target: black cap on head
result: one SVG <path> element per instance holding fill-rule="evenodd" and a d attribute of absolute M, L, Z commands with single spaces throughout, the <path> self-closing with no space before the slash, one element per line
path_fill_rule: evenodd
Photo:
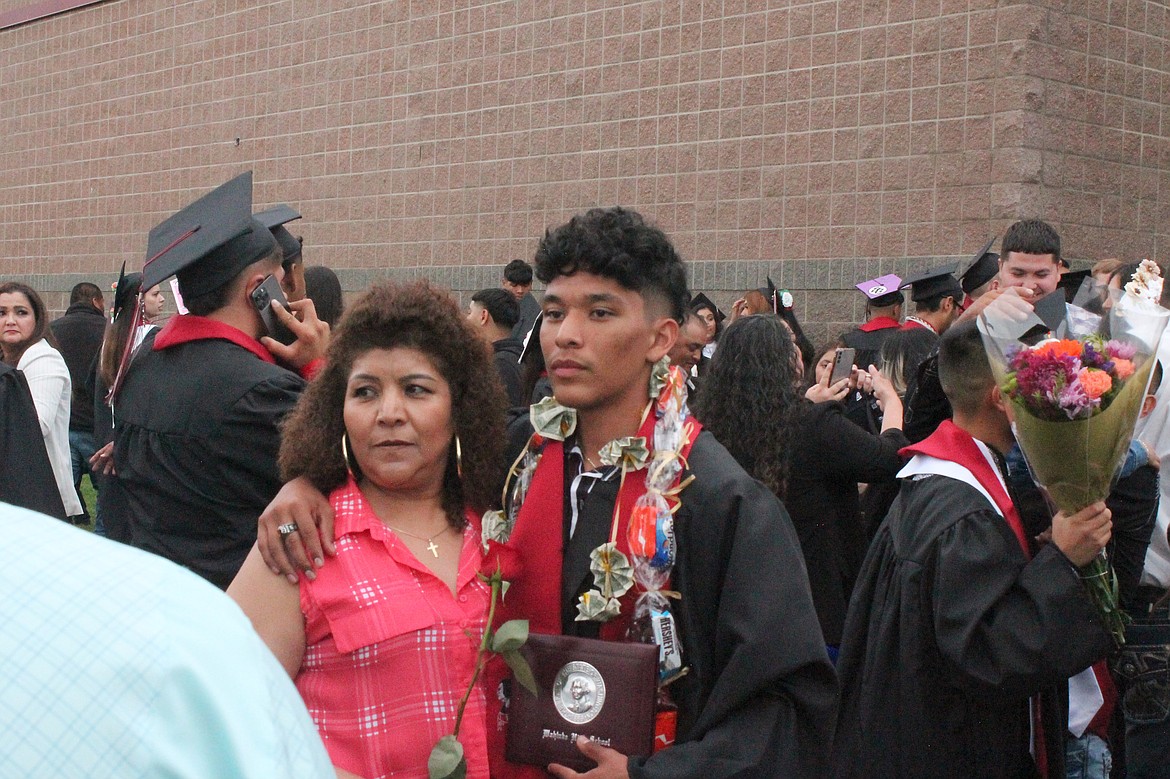
<path fill-rule="evenodd" d="M 766 277 L 767 283 L 767 287 L 761 287 L 757 290 L 765 299 L 774 313 L 778 314 L 780 309 L 779 292 L 774 283 L 769 277 Z"/>
<path fill-rule="evenodd" d="M 918 302 L 939 297 L 952 296 L 961 304 L 964 292 L 958 280 L 952 275 L 956 267 L 952 264 L 945 266 L 926 270 L 904 280 L 903 285 L 911 288 L 911 301 Z"/>
<path fill-rule="evenodd" d="M 274 251 L 277 244 L 270 230 L 252 217 L 252 172 L 248 171 L 234 178 L 190 204 L 158 225 L 150 231 L 142 283 L 143 289 L 149 289 L 172 275 L 178 275 L 181 292 L 185 298 L 196 297 L 216 289 L 234 279 L 244 268 Z"/>
<path fill-rule="evenodd" d="M 282 264 L 287 268 L 294 262 L 301 258 L 302 250 L 302 241 L 284 227 L 287 222 L 302 218 L 301 214 L 286 204 L 282 204 L 255 214 L 254 218 L 270 230 L 280 246 L 283 255 Z"/>
<path fill-rule="evenodd" d="M 690 311 L 697 311 L 703 308 L 711 310 L 715 318 L 716 322 L 722 322 L 726 317 L 709 297 L 700 292 L 694 295 L 690 301 Z"/>
<path fill-rule="evenodd" d="M 990 250 L 998 236 L 993 236 L 973 258 L 958 273 L 964 293 L 970 294 L 993 279 L 998 273 L 1000 255 Z"/>
<path fill-rule="evenodd" d="M 114 297 L 112 311 L 112 319 L 116 319 L 128 305 L 132 305 L 141 289 L 142 274 L 137 272 L 126 274 L 125 269 L 125 263 L 123 263 L 120 271 L 119 278 L 114 287 Z"/>

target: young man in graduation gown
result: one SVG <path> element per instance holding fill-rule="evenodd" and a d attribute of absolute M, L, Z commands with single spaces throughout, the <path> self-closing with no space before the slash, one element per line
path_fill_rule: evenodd
<path fill-rule="evenodd" d="M 555 777 L 666 779 L 825 775 L 836 705 L 836 680 L 824 648 L 796 535 L 783 507 L 771 492 L 749 477 L 714 438 L 694 424 L 683 445 L 686 467 L 680 479 L 695 478 L 678 495 L 681 505 L 674 516 L 677 556 L 670 585 L 681 597 L 672 603 L 688 673 L 668 688 L 678 708 L 676 743 L 652 755 L 628 756 L 580 739 L 577 747 L 599 766 L 583 775 L 561 766 L 550 767 Z M 624 548 L 629 508 L 644 489 L 645 470 L 630 471 L 623 480 L 601 452 L 610 442 L 642 435 L 652 447 L 655 413 L 647 413 L 652 367 L 669 352 L 688 304 L 684 268 L 667 237 L 632 211 L 614 208 L 593 210 L 546 234 L 537 252 L 538 277 L 546 284 L 540 340 L 558 403 L 570 410 L 576 424 L 564 441 L 547 441 L 506 549 L 511 560 L 505 618 L 526 618 L 532 631 L 625 641 L 634 591 L 622 599 L 619 614 L 609 621 L 578 620 L 580 597 L 595 585 L 589 569 L 591 550 L 609 539 L 618 504 L 618 549 Z M 493 777 L 547 777 L 543 768 L 507 763 L 503 757 L 506 720 L 500 704 L 508 691 L 489 677 L 489 744 Z M 264 515 L 262 523 L 297 521 L 312 528 L 311 513 L 327 514 L 318 495 L 308 511 L 302 484 L 292 483 Z M 265 553 L 270 565 L 289 570 L 283 547 Z M 511 432 L 518 449 L 532 429 L 522 425 Z M 297 555 L 303 554 L 299 535 L 290 536 Z M 294 556 L 302 571 L 308 560 Z"/>
<path fill-rule="evenodd" d="M 954 326 L 940 341 L 939 364 L 942 385 L 954 409 L 954 420 L 943 422 L 931 437 L 903 451 L 914 457 L 902 472 L 902 489 L 870 548 L 851 601 L 839 663 L 842 697 L 834 759 L 836 775 L 843 777 L 1063 776 L 1068 697 L 1067 680 L 1104 655 L 1113 646 L 1077 570 L 1092 560 L 1110 539 L 1110 514 L 1100 502 L 1070 517 L 1059 513 L 1052 520 L 1050 542 L 1036 549 L 1006 488 L 1003 455 L 1013 444 L 1008 418 L 974 322 Z"/>
<path fill-rule="evenodd" d="M 322 354 L 328 328 L 316 320 L 310 300 L 292 304 L 304 322 L 282 310 L 277 313 L 298 338 L 290 347 L 262 337 L 266 331 L 250 295 L 270 274 L 281 278 L 281 254 L 271 231 L 251 217 L 251 173 L 229 182 L 160 224 L 151 234 L 152 258 L 143 269 L 143 290 L 177 273 L 180 291 L 191 315 L 173 317 L 162 330 L 153 332 L 135 354 L 112 404 L 115 416 L 114 458 L 116 475 L 127 497 L 132 544 L 185 566 L 222 588 L 228 586 L 255 540 L 257 517 L 281 485 L 278 468 L 279 422 L 294 407 L 306 379 L 277 363 L 274 353 L 287 365 L 302 369 Z"/>

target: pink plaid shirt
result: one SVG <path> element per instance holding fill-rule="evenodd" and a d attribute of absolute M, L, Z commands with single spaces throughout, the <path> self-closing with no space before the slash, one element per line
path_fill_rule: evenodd
<path fill-rule="evenodd" d="M 308 645 L 296 683 L 335 765 L 369 779 L 384 777 L 427 777 L 426 759 L 439 738 L 452 732 L 458 705 L 473 675 L 477 646 L 485 626 L 490 590 L 477 576 L 482 557 L 478 519 L 469 512 L 457 576 L 457 596 L 407 549 L 397 536 L 379 520 L 352 480 L 329 496 L 335 512 L 336 557 L 319 570 L 316 581 L 301 580 L 300 595 Z M 464 745 L 469 777 L 488 777 L 483 686 L 468 701 L 458 740 Z"/>

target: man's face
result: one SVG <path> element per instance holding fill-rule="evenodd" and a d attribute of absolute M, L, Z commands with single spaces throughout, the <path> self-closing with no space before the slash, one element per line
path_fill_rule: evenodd
<path fill-rule="evenodd" d="M 580 271 L 570 276 L 559 276 L 549 283 L 543 301 L 544 320 L 540 332 L 541 345 L 555 395 L 562 404 L 580 410 L 589 411 L 624 408 L 637 402 L 645 403 L 650 366 L 667 353 L 678 334 L 677 324 L 666 315 L 656 316 L 640 293 L 626 289 L 611 279 Z"/>
<path fill-rule="evenodd" d="M 486 337 L 487 326 L 490 321 L 490 316 L 485 308 L 479 302 L 471 301 L 468 306 L 467 319 L 481 336 Z"/>
<path fill-rule="evenodd" d="M 290 302 L 295 302 L 304 299 L 306 295 L 306 285 L 304 279 L 304 266 L 302 261 L 299 260 L 291 264 L 281 280 L 281 286 L 286 298 Z"/>
<path fill-rule="evenodd" d="M 531 284 L 525 285 L 517 284 L 505 279 L 502 283 L 502 287 L 513 295 L 518 301 L 526 295 L 531 288 Z"/>
<path fill-rule="evenodd" d="M 1056 290 L 1060 275 L 1058 259 L 1053 254 L 1030 254 L 1011 251 L 1000 259 L 1000 266 L 998 281 L 1000 288 L 1025 287 L 1031 290 L 1037 299 Z"/>
<path fill-rule="evenodd" d="M 696 317 L 689 317 L 681 329 L 679 336 L 669 353 L 671 364 L 679 366 L 684 372 L 688 372 L 701 361 L 703 347 L 706 342 L 706 329 L 703 322 Z"/>

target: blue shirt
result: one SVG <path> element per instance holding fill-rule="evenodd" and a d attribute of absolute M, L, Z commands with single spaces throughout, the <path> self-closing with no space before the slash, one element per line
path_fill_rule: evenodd
<path fill-rule="evenodd" d="M 55 519 L 0 503 L 0 532 L 8 550 L 0 577 L 0 779 L 165 776 L 214 779 L 335 776 L 320 739 L 291 680 L 254 631 L 249 621 L 226 595 L 196 575 L 161 558 L 87 533 Z"/>

